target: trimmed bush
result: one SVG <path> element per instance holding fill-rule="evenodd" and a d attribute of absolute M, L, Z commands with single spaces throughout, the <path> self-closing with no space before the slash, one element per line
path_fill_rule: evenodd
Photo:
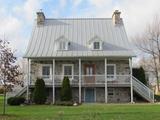
<path fill-rule="evenodd" d="M 133 68 L 133 76 L 135 77 L 144 84 L 147 85 L 147 81 L 145 76 L 145 72 L 143 68 L 144 67 L 139 67 L 141 68 Z"/>
<path fill-rule="evenodd" d="M 25 100 L 25 98 L 23 97 L 11 97 L 7 99 L 7 103 L 10 105 L 19 105 L 24 104 Z"/>
<path fill-rule="evenodd" d="M 33 94 L 33 102 L 36 104 L 45 104 L 46 100 L 46 94 L 45 83 L 43 79 L 37 78 L 35 85 L 35 88 Z"/>
<path fill-rule="evenodd" d="M 61 101 L 71 101 L 72 99 L 72 94 L 70 84 L 69 78 L 68 77 L 64 77 L 61 89 L 61 97 L 60 95 Z"/>

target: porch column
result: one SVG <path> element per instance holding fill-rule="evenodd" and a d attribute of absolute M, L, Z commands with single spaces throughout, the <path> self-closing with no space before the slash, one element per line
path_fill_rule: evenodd
<path fill-rule="evenodd" d="M 31 76 L 30 71 L 31 67 L 30 69 L 31 60 L 29 59 L 27 59 L 27 82 L 26 80 L 27 84 L 27 94 L 26 99 L 28 103 L 29 101 L 29 87 L 30 83 L 31 79 L 30 81 Z"/>
<path fill-rule="evenodd" d="M 79 103 L 81 103 L 81 59 L 79 59 Z"/>
<path fill-rule="evenodd" d="M 107 82 L 107 59 L 106 57 L 104 63 L 105 61 L 105 66 L 104 64 L 105 68 L 105 103 L 109 102 L 108 101 L 108 97 L 107 99 L 108 95 Z"/>
<path fill-rule="evenodd" d="M 130 88 L 131 92 L 130 90 L 131 94 L 131 103 L 133 103 L 133 87 L 132 74 L 132 58 L 129 58 L 130 71 Z"/>
<path fill-rule="evenodd" d="M 55 77 L 55 59 L 53 59 L 52 64 L 52 81 L 53 93 L 53 101 L 52 101 L 54 105 L 55 101 L 55 79 L 54 81 Z"/>

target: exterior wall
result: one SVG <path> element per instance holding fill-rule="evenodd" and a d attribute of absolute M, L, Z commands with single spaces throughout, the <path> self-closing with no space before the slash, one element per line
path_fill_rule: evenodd
<path fill-rule="evenodd" d="M 129 74 L 129 69 L 130 71 L 129 66 L 129 60 L 109 60 L 108 59 L 107 64 L 116 64 L 116 71 L 117 75 L 124 75 Z"/>
<path fill-rule="evenodd" d="M 116 71 L 117 75 L 120 75 L 129 74 L 129 64 L 128 60 L 109 60 L 108 59 L 107 64 L 116 64 Z M 66 60 L 61 61 L 63 60 L 58 60 L 57 62 L 56 60 L 55 67 L 55 74 L 58 75 L 62 75 L 62 68 L 63 64 L 74 64 L 74 75 L 78 75 L 79 73 L 79 71 L 78 60 L 73 61 L 72 59 L 72 61 Z M 36 79 L 37 77 L 42 76 L 42 68 L 43 64 L 51 64 L 52 66 L 52 61 L 45 61 L 47 62 L 43 61 L 45 62 L 32 62 L 31 67 L 31 69 L 32 79 Z M 84 73 L 84 64 L 95 64 L 95 69 L 96 67 L 95 74 L 104 74 L 104 60 L 94 60 L 96 61 L 87 60 L 83 61 L 82 59 L 82 76 Z"/>
<path fill-rule="evenodd" d="M 116 88 L 108 88 L 108 103 L 121 103 L 130 102 L 130 88 L 118 88 L 114 87 Z"/>
<path fill-rule="evenodd" d="M 52 61 L 32 61 L 31 64 L 31 78 L 32 82 L 35 82 L 37 78 L 37 77 L 41 77 L 42 75 L 42 67 L 44 64 L 48 64 L 52 65 Z"/>
<path fill-rule="evenodd" d="M 70 60 L 66 61 L 68 60 L 64 61 L 58 60 L 60 61 L 56 61 L 55 64 L 55 74 L 58 75 L 62 75 L 63 73 L 62 74 L 63 67 L 62 69 L 64 63 L 65 64 L 73 64 L 74 66 L 74 75 L 78 75 L 79 73 L 78 69 L 79 71 L 78 60 L 72 61 L 68 61 Z"/>
<path fill-rule="evenodd" d="M 130 102 L 130 88 L 123 88 L 119 87 L 116 87 L 112 88 L 108 88 L 108 103 L 125 103 Z M 98 87 L 95 89 L 96 101 L 98 103 L 104 103 L 105 101 L 105 88 L 103 87 Z M 78 87 L 74 87 L 73 89 L 72 87 L 72 97 L 74 102 L 78 102 L 79 98 L 79 93 L 78 89 L 79 91 Z M 56 101 L 60 101 L 60 89 L 59 87 L 55 89 L 55 99 Z M 48 94 L 47 100 L 48 102 L 52 102 L 52 89 L 50 88 L 51 89 L 47 89 L 47 96 Z M 81 90 L 82 94 L 81 92 L 82 96 L 81 98 L 83 103 L 84 101 L 85 103 L 85 93 L 84 89 L 86 88 L 82 88 L 82 92 Z M 114 94 L 111 94 L 112 93 Z"/>
<path fill-rule="evenodd" d="M 97 88 L 95 89 L 96 91 L 96 102 L 100 103 L 104 103 L 105 101 L 105 88 L 99 87 L 101 88 Z"/>

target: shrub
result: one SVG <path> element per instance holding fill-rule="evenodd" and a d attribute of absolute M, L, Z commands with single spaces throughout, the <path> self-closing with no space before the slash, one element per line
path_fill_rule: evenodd
<path fill-rule="evenodd" d="M 58 105 L 63 106 L 73 106 L 73 102 L 71 101 L 58 101 L 54 104 Z"/>
<path fill-rule="evenodd" d="M 25 98 L 23 97 L 11 97 L 7 99 L 7 103 L 10 105 L 19 105 L 24 103 L 25 102 Z"/>
<path fill-rule="evenodd" d="M 156 102 L 160 102 L 160 95 L 155 95 L 154 97 Z"/>
<path fill-rule="evenodd" d="M 69 78 L 68 77 L 64 77 L 61 89 L 61 97 L 60 95 L 61 101 L 71 101 L 72 99 L 72 94 L 70 84 Z"/>
<path fill-rule="evenodd" d="M 147 81 L 145 76 L 145 72 L 143 68 L 141 67 L 139 68 L 133 68 L 133 76 L 135 77 L 144 84 L 147 85 Z"/>
<path fill-rule="evenodd" d="M 35 88 L 33 94 L 33 100 L 35 104 L 44 104 L 46 101 L 46 94 L 45 83 L 43 79 L 37 78 L 35 85 Z"/>

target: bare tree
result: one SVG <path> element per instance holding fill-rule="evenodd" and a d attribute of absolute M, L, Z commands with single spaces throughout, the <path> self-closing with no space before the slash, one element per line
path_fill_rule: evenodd
<path fill-rule="evenodd" d="M 155 73 L 155 77 L 156 77 L 158 92 L 160 90 L 159 87 L 159 78 L 160 62 L 160 18 L 157 16 L 156 16 L 151 24 L 148 24 L 144 32 L 140 35 L 135 36 L 136 46 L 144 53 L 146 54 L 144 56 L 150 59 L 153 63 L 149 65 L 152 65 L 151 70 L 152 68 Z"/>
<path fill-rule="evenodd" d="M 10 49 L 9 44 L 9 42 L 2 40 L 0 40 L 0 80 L 3 80 L 4 96 L 4 105 L 3 114 L 5 114 L 6 108 L 6 95 L 7 89 L 11 88 L 12 87 L 11 84 L 21 84 L 22 83 L 18 78 L 20 74 L 21 76 L 21 72 L 19 71 L 19 67 L 20 66 L 16 65 L 16 58 L 13 53 L 14 52 Z M 9 82 L 10 84 L 8 84 Z"/>

